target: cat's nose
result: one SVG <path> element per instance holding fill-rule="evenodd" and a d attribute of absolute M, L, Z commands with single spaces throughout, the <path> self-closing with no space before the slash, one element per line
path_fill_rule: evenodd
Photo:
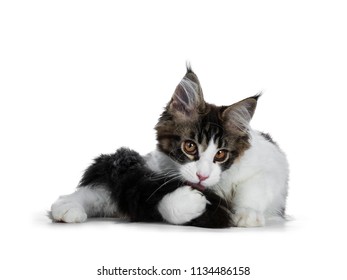
<path fill-rule="evenodd" d="M 205 180 L 209 178 L 209 176 L 204 176 L 198 173 L 196 173 L 197 176 L 200 181 L 200 182 Z"/>

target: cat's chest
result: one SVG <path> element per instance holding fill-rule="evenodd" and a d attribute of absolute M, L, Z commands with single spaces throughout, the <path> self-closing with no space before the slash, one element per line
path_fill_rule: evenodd
<path fill-rule="evenodd" d="M 237 186 L 237 182 L 232 174 L 231 170 L 226 170 L 228 171 L 223 172 L 217 187 L 215 188 L 219 194 L 226 197 L 227 198 L 231 196 L 236 190 Z"/>
<path fill-rule="evenodd" d="M 228 198 L 232 198 L 235 193 L 237 189 L 242 183 L 244 181 L 249 177 L 252 176 L 253 172 L 251 169 L 245 168 L 245 163 L 244 159 L 241 159 L 236 162 L 227 170 L 222 173 L 217 187 L 216 190 L 220 189 L 220 194 L 225 196 Z"/>

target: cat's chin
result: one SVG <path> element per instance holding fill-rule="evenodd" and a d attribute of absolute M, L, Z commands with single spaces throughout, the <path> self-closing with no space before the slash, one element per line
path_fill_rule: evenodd
<path fill-rule="evenodd" d="M 199 183 L 194 183 L 187 181 L 186 180 L 185 185 L 187 185 L 193 188 L 194 189 L 196 189 L 202 192 L 205 191 L 206 187 L 202 185 Z"/>

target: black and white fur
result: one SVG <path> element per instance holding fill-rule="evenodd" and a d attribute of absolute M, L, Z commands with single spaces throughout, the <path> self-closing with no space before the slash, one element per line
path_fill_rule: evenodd
<path fill-rule="evenodd" d="M 183 182 L 177 178 L 161 173 L 154 172 L 148 168 L 144 159 L 136 152 L 125 148 L 121 148 L 111 155 L 102 155 L 94 160 L 93 164 L 85 171 L 77 191 L 70 195 L 60 197 L 52 206 L 51 217 L 56 221 L 69 222 L 83 222 L 89 217 L 122 217 L 134 222 L 161 222 L 165 220 L 160 213 L 158 207 L 164 196 L 169 201 L 171 196 L 165 196 L 175 191 L 187 199 L 177 202 L 182 206 L 179 213 L 174 214 L 179 218 L 176 224 L 184 224 L 202 227 L 208 227 L 219 228 L 231 226 L 230 214 L 225 200 L 211 191 L 207 191 L 203 194 L 189 187 L 183 187 Z M 192 201 L 190 196 L 184 193 L 195 193 Z M 194 208 L 190 207 L 193 203 Z"/>

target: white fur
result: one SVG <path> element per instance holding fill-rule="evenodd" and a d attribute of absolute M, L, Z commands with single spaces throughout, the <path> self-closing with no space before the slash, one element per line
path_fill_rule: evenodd
<path fill-rule="evenodd" d="M 285 204 L 287 192 L 288 175 L 289 171 L 288 164 L 285 156 L 279 148 L 265 139 L 257 131 L 251 131 L 251 146 L 239 160 L 235 161 L 231 168 L 223 172 L 220 183 L 219 183 L 224 194 L 230 194 L 234 192 L 232 201 L 236 211 L 235 217 L 232 219 L 240 226 L 259 226 L 265 223 L 259 222 L 256 220 L 262 221 L 266 218 L 279 215 L 282 208 L 285 208 Z M 258 218 L 254 220 L 254 212 L 256 212 Z"/>
<path fill-rule="evenodd" d="M 193 161 L 183 165 L 179 167 L 180 174 L 188 181 L 195 183 L 199 183 L 199 179 L 197 174 L 208 177 L 207 179 L 201 182 L 201 185 L 208 187 L 217 184 L 220 179 L 221 173 L 221 169 L 218 163 L 213 162 L 215 155 L 218 151 L 217 146 L 213 141 L 210 141 L 209 144 L 205 150 L 202 149 L 200 145 L 198 145 L 200 157 L 198 161 Z"/>
<path fill-rule="evenodd" d="M 175 224 L 182 224 L 186 223 L 199 216 L 205 211 L 206 205 L 208 202 L 205 197 L 202 193 L 188 186 L 184 186 L 177 189 L 173 192 L 165 196 L 160 202 L 158 206 L 158 209 L 164 219 L 170 223 Z"/>
<path fill-rule="evenodd" d="M 265 220 L 264 215 L 261 214 L 263 213 L 258 212 L 251 208 L 245 208 L 239 207 L 235 209 L 235 214 L 232 215 L 232 217 L 233 223 L 239 227 L 247 227 L 264 226 L 265 224 Z"/>
<path fill-rule="evenodd" d="M 117 212 L 117 208 L 110 198 L 110 193 L 105 188 L 101 187 L 94 188 L 86 187 L 80 188 L 73 193 L 72 194 L 59 197 L 57 201 L 51 206 L 51 212 L 53 220 L 58 221 L 69 223 L 77 223 L 84 222 L 88 217 L 103 216 L 115 216 Z"/>

